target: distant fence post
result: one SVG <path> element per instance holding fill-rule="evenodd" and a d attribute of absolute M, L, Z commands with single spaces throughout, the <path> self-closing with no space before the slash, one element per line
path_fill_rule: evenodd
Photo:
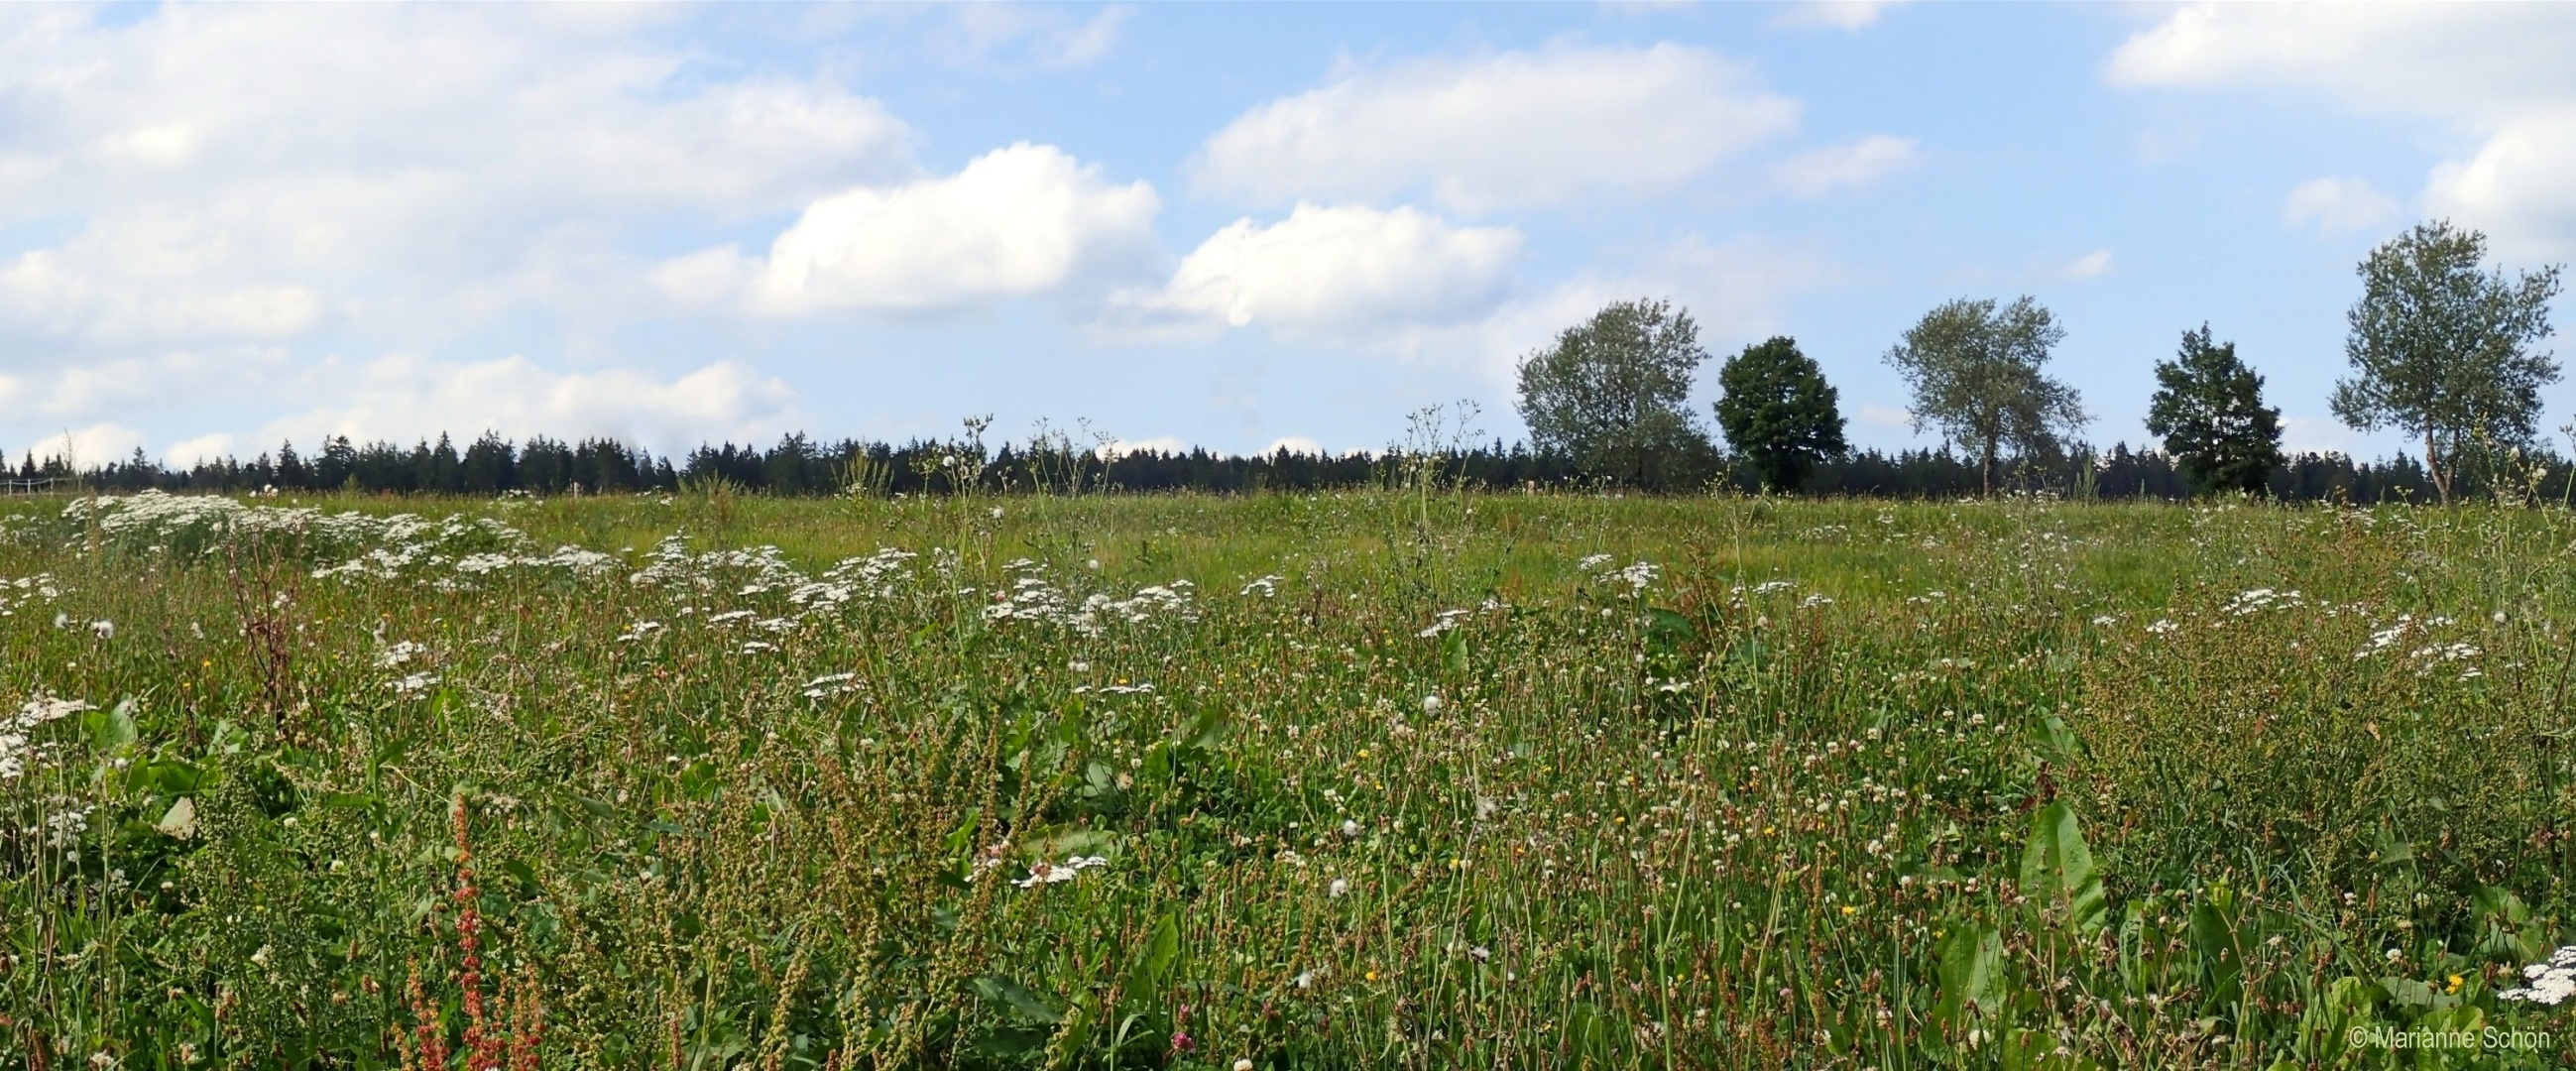
<path fill-rule="evenodd" d="M 51 490 L 58 483 L 67 482 L 65 477 L 20 478 L 0 479 L 0 495 L 35 494 Z"/>

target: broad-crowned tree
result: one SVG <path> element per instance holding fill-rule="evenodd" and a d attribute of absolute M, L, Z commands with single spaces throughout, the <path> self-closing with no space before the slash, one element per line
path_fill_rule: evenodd
<path fill-rule="evenodd" d="M 2375 248 L 2359 266 L 2365 292 L 2348 313 L 2347 354 L 2354 376 L 2337 382 L 2331 410 L 2348 425 L 2366 432 L 2392 426 L 2421 441 L 2427 470 L 2443 503 L 2452 499 L 2461 458 L 2471 447 L 2499 448 L 2529 443 L 2540 411 L 2538 389 L 2560 378 L 2560 366 L 2534 345 L 2552 333 L 2547 306 L 2560 290 L 2560 268 L 2554 265 L 2508 278 L 2502 270 L 2483 271 L 2486 241 L 2484 234 L 2433 220 Z"/>
<path fill-rule="evenodd" d="M 1518 364 L 1519 410 L 1538 449 L 1564 452 L 1584 473 L 1639 487 L 1664 487 L 1694 476 L 1713 450 L 1685 404 L 1694 370 L 1709 357 L 1697 341 L 1697 326 L 1688 313 L 1662 300 L 1613 302 L 1585 322 L 1563 331 L 1552 345 L 1529 354 Z"/>
<path fill-rule="evenodd" d="M 1715 416 L 1729 444 L 1757 471 L 1767 488 L 1782 492 L 1798 491 L 1816 464 L 1846 452 L 1845 421 L 1838 410 L 1838 391 L 1825 380 L 1817 362 L 1800 352 L 1793 339 L 1783 336 L 1749 347 L 1727 361 L 1720 370 L 1721 397 L 1715 404 Z"/>
<path fill-rule="evenodd" d="M 2146 427 L 2163 440 L 2165 452 L 2174 459 L 2197 490 L 2264 491 L 2270 471 L 2281 465 L 2279 409 L 2262 405 L 2262 379 L 2238 358 L 2233 343 L 2215 344 L 2207 325 L 2184 333 L 2176 358 L 2154 366 L 2159 388 L 2151 398 Z"/>
<path fill-rule="evenodd" d="M 1955 299 L 1927 313 L 1884 358 L 1903 375 L 1912 392 L 1911 413 L 1917 431 L 1936 427 L 1945 438 L 1977 454 L 1983 491 L 1991 495 L 2005 449 L 2020 457 L 2051 456 L 2061 448 L 2061 432 L 2073 432 L 2089 421 L 2075 389 L 2042 373 L 2054 347 L 2065 335 L 2050 313 L 2026 295 L 2001 308 L 1994 300 Z"/>

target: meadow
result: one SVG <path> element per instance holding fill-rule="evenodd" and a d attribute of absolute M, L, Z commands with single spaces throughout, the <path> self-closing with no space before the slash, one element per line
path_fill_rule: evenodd
<path fill-rule="evenodd" d="M 1428 486 L 1319 495 L 768 498 L 713 485 L 666 496 L 411 498 L 56 497 L 0 501 L 0 1063 L 8 1067 L 1911 1068 L 2561 1067 L 2576 1059 L 2576 1005 L 2544 963 L 2576 938 L 2576 516 L 2562 509 L 1844 501 L 1480 493 Z"/>

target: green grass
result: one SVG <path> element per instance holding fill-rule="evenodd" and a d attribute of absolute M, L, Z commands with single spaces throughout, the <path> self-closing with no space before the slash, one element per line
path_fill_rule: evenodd
<path fill-rule="evenodd" d="M 0 719 L 89 704 L 1 739 L 0 929 L 0 1066 L 417 1067 L 424 1043 L 458 1067 L 1234 1067 L 2194 1067 L 2561 1066 L 2576 1055 L 2571 1012 L 2500 1000 L 2521 967 L 2576 938 L 2576 726 L 2569 689 L 2576 519 L 2563 511 L 1953 504 L 1432 494 L 791 501 L 719 493 L 572 500 L 17 500 L 0 506 Z M 2390 1051 L 2353 1031 L 2493 1030 L 2525 1047 Z"/>

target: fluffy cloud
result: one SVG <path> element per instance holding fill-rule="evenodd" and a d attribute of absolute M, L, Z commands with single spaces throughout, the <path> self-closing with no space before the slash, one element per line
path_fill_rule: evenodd
<path fill-rule="evenodd" d="M 2325 177 L 2302 183 L 2291 191 L 2284 206 L 2284 220 L 2293 226 L 2313 226 L 2323 232 L 2335 233 L 2366 229 L 2388 221 L 2397 215 L 2402 207 L 2395 199 L 2378 191 L 2363 180 L 2346 177 Z"/>
<path fill-rule="evenodd" d="M 1705 50 L 1661 43 L 1646 49 L 1562 48 L 1465 60 L 1422 60 L 1351 74 L 1318 89 L 1260 106 L 1231 122 L 1208 140 L 1193 166 L 1194 180 L 1205 191 L 1274 204 L 1305 200 L 1372 201 L 1422 190 L 1450 209 L 1473 213 L 1505 206 L 1551 204 L 1602 192 L 1645 193 L 1668 191 L 1709 173 L 1725 160 L 1796 126 L 1798 103 L 1761 90 L 1741 68 Z"/>
<path fill-rule="evenodd" d="M 1862 188 L 1914 164 L 1919 157 L 1916 141 L 1909 139 L 1876 134 L 1849 145 L 1827 147 L 1792 155 L 1777 165 L 1776 176 L 1782 187 L 1799 197 L 1819 197 L 1845 190 Z"/>
<path fill-rule="evenodd" d="M 1245 217 L 1220 230 L 1187 256 L 1160 292 L 1120 294 L 1117 302 L 1130 312 L 1241 327 L 1257 325 L 1290 335 L 1364 336 L 1414 324 L 1455 322 L 1482 314 L 1507 295 L 1522 246 L 1521 234 L 1507 227 L 1461 227 L 1407 206 L 1385 211 L 1359 206 L 1328 207 L 1300 204 L 1286 219 L 1265 226 Z"/>
<path fill-rule="evenodd" d="M 1112 185 L 1098 171 L 1051 146 L 1020 144 L 980 156 L 954 176 L 927 178 L 887 188 L 854 188 L 816 200 L 772 244 L 764 258 L 750 258 L 733 247 L 714 248 L 667 263 L 657 275 L 666 293 L 684 302 L 705 305 L 736 303 L 766 314 L 798 314 L 829 310 L 938 311 L 1001 296 L 1042 294 L 1057 289 L 1083 269 L 1131 263 L 1150 253 L 1158 199 L 1148 182 Z"/>
<path fill-rule="evenodd" d="M 20 461 L 30 457 L 40 462 L 49 459 L 65 459 L 77 468 L 86 469 L 127 460 L 135 449 L 144 447 L 144 436 L 139 430 L 113 422 L 101 422 L 77 429 L 66 429 L 24 444 L 14 457 Z"/>
<path fill-rule="evenodd" d="M 669 17 L 666 11 L 393 7 L 180 7 L 109 25 L 87 8 L 20 9 L 0 28 L 0 224 L 74 222 L 70 236 L 38 248 L 0 251 L 0 329 L 97 344 L 287 337 L 339 320 L 379 334 L 456 332 L 476 296 L 507 292 L 480 282 L 517 272 L 537 249 L 575 237 L 605 251 L 648 215 L 681 211 L 719 220 L 797 206 L 832 189 L 909 175 L 909 130 L 876 102 L 818 82 L 754 77 L 708 84 L 685 79 L 686 53 L 650 44 L 637 21 Z"/>
<path fill-rule="evenodd" d="M 268 423 L 256 441 L 314 443 L 334 434 L 399 441 L 493 430 L 506 436 L 611 437 L 668 451 L 716 439 L 758 440 L 790 431 L 799 414 L 788 386 L 737 363 L 719 362 L 667 379 L 637 369 L 555 372 L 520 357 L 468 363 L 434 361 L 398 355 L 325 369 L 300 396 L 325 399 L 323 404 Z"/>
<path fill-rule="evenodd" d="M 2447 121 L 2483 143 L 2469 158 L 2446 161 L 2431 170 L 2423 193 L 2427 211 L 2486 228 L 2506 255 L 2557 256 L 2576 248 L 2576 194 L 2563 179 L 2576 160 L 2576 64 L 2576 9 L 2553 5 L 2202 5 L 2185 8 L 2126 41 L 2107 62 L 2104 75 L 2114 84 L 2156 87 L 2274 86 L 2317 92 L 2358 110 L 2428 116 Z"/>

